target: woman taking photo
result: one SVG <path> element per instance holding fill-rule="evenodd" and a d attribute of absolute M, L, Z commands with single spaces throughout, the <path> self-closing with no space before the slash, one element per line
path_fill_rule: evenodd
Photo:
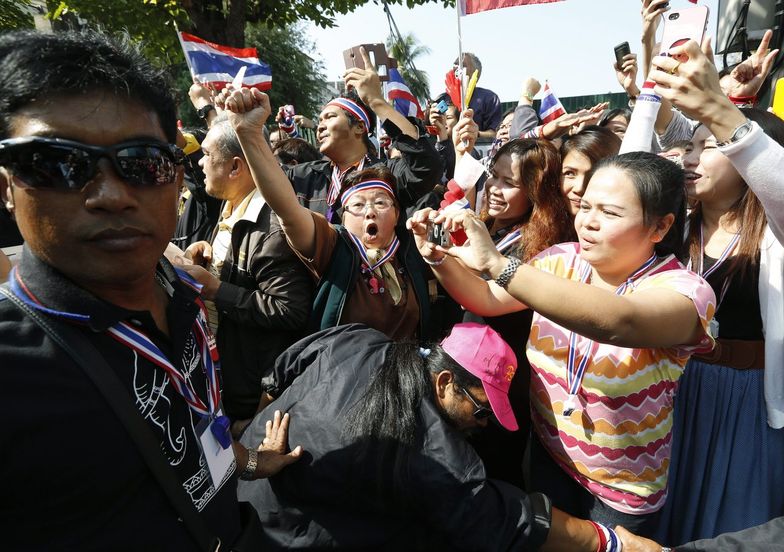
<path fill-rule="evenodd" d="M 684 156 L 689 197 L 697 202 L 689 218 L 688 244 L 692 269 L 702 275 L 714 289 L 718 302 L 713 331 L 718 345 L 711 354 L 693 356 L 685 371 L 676 400 L 671 479 L 674 488 L 664 511 L 660 540 L 675 545 L 753 526 L 784 515 L 784 470 L 780 469 L 784 451 L 784 304 L 781 294 L 784 270 L 784 207 L 780 172 L 784 169 L 784 121 L 760 109 L 737 109 L 722 92 L 715 68 L 695 42 L 680 48 L 689 58 L 671 73 L 675 60 L 655 57 L 656 69 L 650 74 L 666 98 L 693 120 L 700 121 Z"/>
<path fill-rule="evenodd" d="M 270 113 L 269 98 L 258 90 L 245 88 L 240 90 L 223 90 L 216 102 L 230 112 L 229 119 L 235 130 L 257 186 L 266 201 L 277 215 L 291 247 L 309 268 L 318 282 L 312 316 L 312 329 L 322 329 L 351 322 L 363 323 L 386 334 L 393 339 L 402 339 L 425 334 L 429 302 L 427 279 L 429 273 L 405 231 L 396 232 L 400 207 L 395 194 L 395 177 L 383 165 L 357 171 L 344 178 L 338 197 L 341 225 L 331 225 L 324 216 L 313 212 L 299 204 L 294 190 L 262 135 L 261 130 Z"/>
<path fill-rule="evenodd" d="M 535 311 L 526 353 L 532 368 L 531 395 L 534 435 L 531 450 L 529 491 L 542 491 L 553 499 L 554 505 L 572 514 L 608 523 L 635 527 L 632 531 L 651 536 L 666 495 L 672 406 L 677 381 L 691 352 L 711 349 L 712 342 L 706 331 L 716 303 L 712 290 L 701 278 L 684 269 L 675 255 L 681 253 L 685 216 L 682 170 L 670 162 L 648 153 L 633 153 L 601 161 L 584 192 L 574 225 L 580 242 L 552 246 L 526 264 L 498 252 L 483 224 L 470 212 L 434 217 L 449 230 L 465 229 L 469 245 L 444 249 L 425 241 L 429 212 L 417 212 L 408 222 L 423 258 L 437 265 L 434 272 L 451 295 L 466 308 L 481 315 L 494 316 L 529 308 Z M 492 282 L 473 275 L 472 270 L 488 275 Z"/>
<path fill-rule="evenodd" d="M 557 150 L 549 140 L 519 139 L 509 141 L 498 150 L 489 167 L 490 176 L 485 185 L 485 207 L 480 214 L 498 250 L 526 262 L 545 249 L 555 244 L 575 239 L 570 213 L 560 189 L 560 158 Z M 471 441 L 484 461 L 490 476 L 523 487 L 522 461 L 530 426 L 529 388 L 530 370 L 525 354 L 525 345 L 530 329 L 532 311 L 525 310 L 496 317 L 483 318 L 471 312 L 465 312 L 464 321 L 486 323 L 499 333 L 515 352 L 519 366 L 509 391 L 513 407 L 521 429 L 511 434 L 493 424 Z"/>

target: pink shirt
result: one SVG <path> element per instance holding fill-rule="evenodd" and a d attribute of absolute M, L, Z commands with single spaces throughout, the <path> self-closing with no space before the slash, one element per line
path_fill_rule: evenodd
<path fill-rule="evenodd" d="M 587 365 L 574 412 L 567 417 L 564 412 L 569 393 L 566 376 L 570 331 L 535 312 L 526 352 L 532 368 L 531 397 L 532 421 L 538 436 L 553 458 L 581 485 L 614 509 L 631 514 L 644 514 L 654 512 L 663 506 L 666 495 L 671 439 L 673 401 L 677 382 L 691 353 L 712 349 L 713 341 L 706 333 L 699 344 L 657 349 L 637 349 L 597 343 L 577 335 L 577 361 L 590 347 L 593 352 Z M 709 285 L 701 277 L 687 270 L 674 256 L 656 261 L 651 269 L 626 289 L 625 294 L 656 288 L 671 289 L 691 299 L 705 331 L 715 309 L 715 296 Z M 530 261 L 534 267 L 577 282 L 587 263 L 580 258 L 578 243 L 554 245 Z"/>

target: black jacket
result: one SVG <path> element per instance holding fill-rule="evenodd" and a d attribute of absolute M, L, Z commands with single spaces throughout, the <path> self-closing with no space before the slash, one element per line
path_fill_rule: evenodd
<path fill-rule="evenodd" d="M 275 360 L 280 353 L 302 336 L 307 324 L 312 302 L 313 281 L 306 268 L 289 247 L 276 216 L 265 202 L 258 213 L 246 213 L 247 218 L 237 221 L 232 230 L 231 245 L 221 269 L 221 283 L 215 298 L 215 304 L 220 316 L 217 337 L 224 382 L 224 405 L 229 416 L 236 419 L 248 419 L 255 414 L 261 393 L 261 378 L 272 371 Z"/>
<path fill-rule="evenodd" d="M 487 479 L 481 461 L 460 433 L 447 424 L 430 400 L 422 400 L 419 410 L 421 421 L 416 438 L 417 445 L 403 454 L 405 484 L 393 477 L 392 470 L 383 468 L 380 457 L 372 452 L 358 462 L 358 445 L 343 438 L 345 415 L 364 394 L 374 374 L 382 366 L 390 341 L 384 334 L 357 324 L 328 329 L 301 340 L 280 356 L 275 368 L 277 388 L 267 390 L 280 397 L 256 417 L 241 440 L 247 447 L 264 437 L 264 425 L 275 409 L 291 413 L 289 444 L 304 446 L 304 456 L 271 479 L 240 483 L 237 496 L 254 504 L 265 530 L 264 550 L 341 548 L 347 550 L 509 550 L 536 549 L 546 538 L 550 512 L 540 494 L 532 498 L 510 485 Z"/>
<path fill-rule="evenodd" d="M 424 129 L 420 127 L 420 138 L 416 140 L 402 133 L 395 124 L 388 121 L 384 123 L 384 129 L 392 139 L 392 145 L 401 152 L 403 157 L 381 161 L 369 155 L 366 164 L 367 168 L 380 163 L 384 164 L 395 175 L 397 186 L 397 197 L 403 211 L 413 207 L 421 196 L 428 192 L 439 182 L 442 172 L 442 166 L 439 154 L 435 151 Z M 328 217 L 332 223 L 340 223 L 339 217 L 334 212 L 330 213 L 327 198 L 332 172 L 332 164 L 329 158 L 303 163 L 290 167 L 284 165 L 283 169 L 292 183 L 300 204 L 313 211 Z"/>

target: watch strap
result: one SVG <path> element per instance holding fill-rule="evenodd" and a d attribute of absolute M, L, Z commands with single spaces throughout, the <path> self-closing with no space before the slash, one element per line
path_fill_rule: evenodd
<path fill-rule="evenodd" d="M 239 477 L 240 479 L 248 481 L 256 479 L 255 473 L 257 468 L 258 462 L 258 451 L 253 448 L 248 448 L 248 460 L 246 465 Z"/>
<path fill-rule="evenodd" d="M 740 140 L 751 132 L 753 126 L 752 121 L 747 119 L 744 123 L 735 128 L 730 137 L 727 141 L 723 142 L 717 142 L 717 147 L 722 147 L 727 146 L 736 142 Z"/>
<path fill-rule="evenodd" d="M 213 104 L 207 104 L 197 110 L 197 115 L 200 119 L 205 120 L 210 112 L 216 109 Z"/>

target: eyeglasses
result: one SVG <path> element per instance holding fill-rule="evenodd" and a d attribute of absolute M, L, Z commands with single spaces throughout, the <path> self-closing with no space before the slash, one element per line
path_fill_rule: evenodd
<path fill-rule="evenodd" d="M 388 210 L 394 205 L 394 201 L 389 198 L 378 198 L 370 202 L 365 202 L 357 200 L 352 200 L 345 206 L 345 210 L 354 215 L 364 215 L 368 209 L 372 207 L 377 212 L 384 212 Z"/>
<path fill-rule="evenodd" d="M 154 140 L 138 140 L 125 142 L 106 147 L 95 146 L 58 138 L 26 137 L 9 139 L 0 141 L 0 165 L 9 167 L 16 177 L 29 187 L 69 190 L 81 190 L 96 176 L 99 159 L 105 157 L 109 159 L 118 175 L 134 186 L 145 187 L 161 186 L 174 182 L 177 174 L 177 166 L 183 163 L 184 155 L 179 148 L 171 144 Z"/>
<path fill-rule="evenodd" d="M 481 420 L 490 417 L 493 413 L 492 409 L 489 408 L 478 403 L 478 401 L 471 395 L 467 389 L 463 387 L 459 387 L 461 391 L 462 391 L 475 407 L 475 412 L 474 410 L 473 415 L 477 420 Z"/>

